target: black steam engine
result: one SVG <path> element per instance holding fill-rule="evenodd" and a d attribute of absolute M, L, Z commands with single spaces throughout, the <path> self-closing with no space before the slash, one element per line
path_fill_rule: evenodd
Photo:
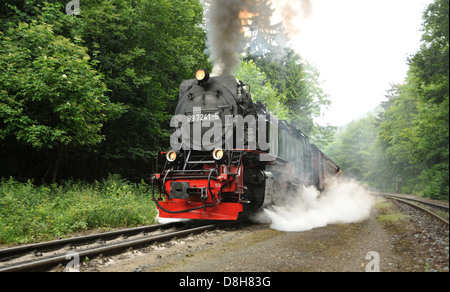
<path fill-rule="evenodd" d="M 210 77 L 207 71 L 199 70 L 196 75 L 196 79 L 184 81 L 181 85 L 178 104 L 171 125 L 175 130 L 171 138 L 172 150 L 164 153 L 167 161 L 163 172 L 154 176 L 153 181 L 159 188 L 159 194 L 154 191 L 153 196 L 159 210 L 159 216 L 163 218 L 176 218 L 222 220 L 236 220 L 239 214 L 245 212 L 254 212 L 276 202 L 284 196 L 289 190 L 297 187 L 314 185 L 319 189 L 325 189 L 328 177 L 342 175 L 340 168 L 315 146 L 309 140 L 301 131 L 288 124 L 273 117 L 261 103 L 254 103 L 248 89 L 249 87 L 232 76 Z"/>

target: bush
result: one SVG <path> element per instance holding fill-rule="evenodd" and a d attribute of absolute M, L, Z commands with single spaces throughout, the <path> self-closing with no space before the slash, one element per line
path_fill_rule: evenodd
<path fill-rule="evenodd" d="M 99 228 L 132 227 L 142 225 L 155 224 L 156 208 L 150 197 L 150 186 L 143 182 L 136 184 L 131 183 L 122 179 L 116 175 L 112 175 L 106 180 L 89 184 L 81 182 L 67 182 L 63 185 L 35 186 L 31 180 L 23 184 L 12 179 L 0 181 L 0 244 L 28 243 L 66 236 L 73 233 Z"/>
<path fill-rule="evenodd" d="M 422 172 L 419 178 L 421 181 L 423 186 L 422 196 L 429 197 L 435 199 L 444 200 L 448 201 L 449 197 L 449 167 L 448 163 L 443 163 L 434 165 L 429 169 L 422 171 Z"/>

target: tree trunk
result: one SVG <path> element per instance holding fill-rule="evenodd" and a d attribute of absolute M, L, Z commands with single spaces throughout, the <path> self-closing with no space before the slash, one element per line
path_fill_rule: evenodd
<path fill-rule="evenodd" d="M 51 184 L 54 184 L 56 181 L 57 175 L 59 168 L 60 163 L 62 156 L 62 154 L 64 146 L 62 145 L 61 144 L 58 148 L 57 157 L 56 157 L 52 172 L 51 177 Z"/>

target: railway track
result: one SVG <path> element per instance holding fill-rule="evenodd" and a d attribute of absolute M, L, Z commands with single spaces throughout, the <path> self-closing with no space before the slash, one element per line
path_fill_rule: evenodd
<path fill-rule="evenodd" d="M 404 204 L 406 204 L 414 208 L 431 216 L 440 222 L 441 222 L 449 227 L 449 221 L 443 218 L 435 212 L 428 209 L 423 206 L 425 206 L 442 211 L 447 213 L 448 217 L 449 210 L 449 206 L 439 203 L 429 201 L 418 198 L 414 198 L 407 195 L 402 195 L 387 193 L 372 193 L 375 195 L 384 197 L 390 199 L 395 200 Z"/>
<path fill-rule="evenodd" d="M 224 224 L 210 223 L 201 224 L 185 223 L 170 223 L 165 224 L 127 229 L 116 231 L 60 240 L 10 248 L 0 250 L 0 272 L 17 272 L 44 271 L 50 268 L 61 264 L 66 265 L 71 262 L 74 255 L 80 260 L 101 255 L 110 255 L 119 253 L 131 248 L 136 248 L 148 245 L 157 242 L 163 242 L 193 234 L 197 234 L 205 231 L 214 229 Z"/>

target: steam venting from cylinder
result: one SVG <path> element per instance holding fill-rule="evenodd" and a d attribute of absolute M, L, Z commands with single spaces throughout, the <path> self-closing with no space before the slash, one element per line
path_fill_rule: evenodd
<path fill-rule="evenodd" d="M 300 31 L 299 18 L 306 18 L 311 14 L 312 10 L 311 0 L 274 0 L 270 1 L 260 0 L 212 0 L 207 15 L 207 31 L 210 56 L 214 64 L 212 75 L 217 76 L 233 74 L 235 70 L 239 67 L 240 62 L 239 53 L 244 45 L 245 27 L 250 23 L 255 11 L 265 9 L 260 3 L 265 3 L 266 9 L 271 10 L 273 6 L 281 17 L 285 27 L 285 31 L 290 39 L 296 37 Z"/>

